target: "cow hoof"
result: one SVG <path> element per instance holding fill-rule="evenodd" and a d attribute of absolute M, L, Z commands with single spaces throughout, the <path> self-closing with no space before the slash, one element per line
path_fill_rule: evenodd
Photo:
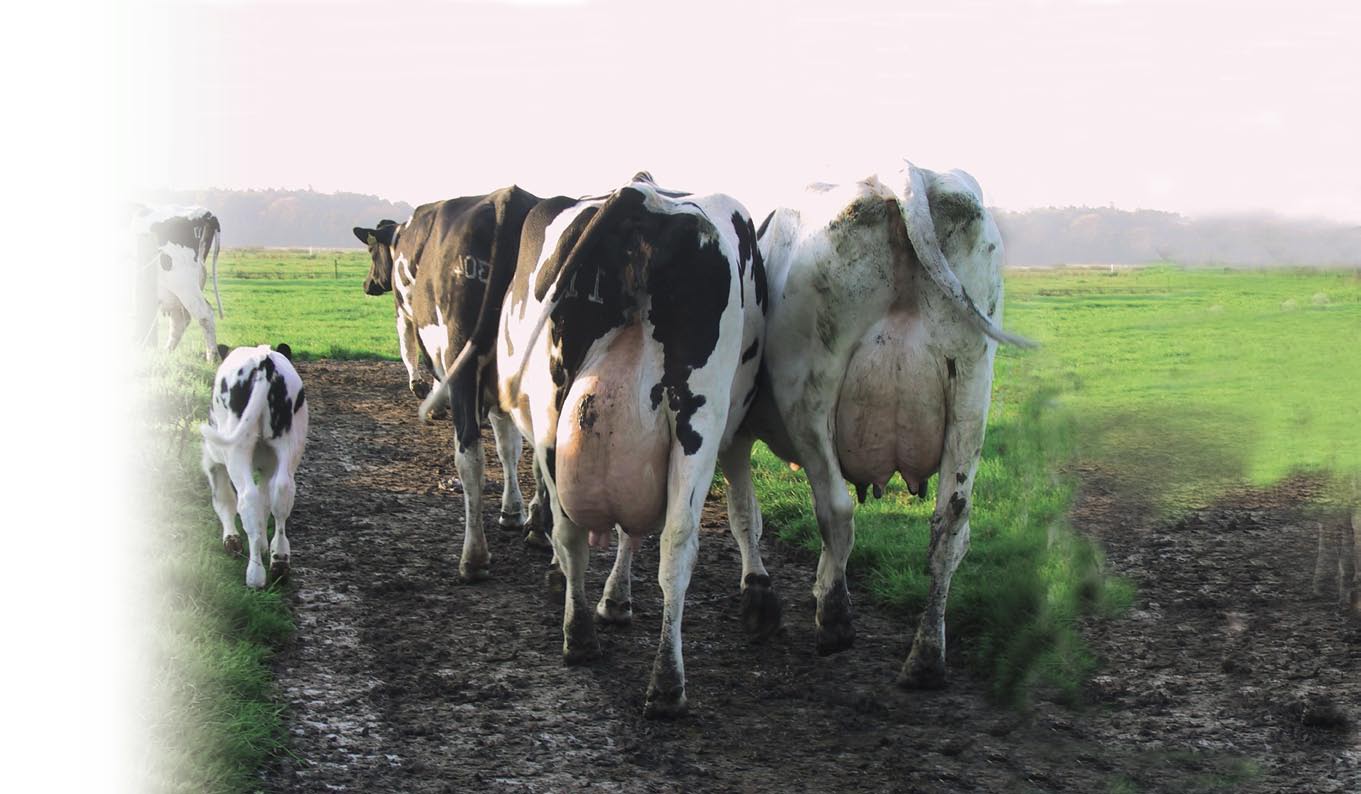
<path fill-rule="evenodd" d="M 855 634 L 852 619 L 849 595 L 844 580 L 833 585 L 831 589 L 820 601 L 817 609 L 815 638 L 817 654 L 824 656 L 843 651 L 853 646 Z"/>
<path fill-rule="evenodd" d="M 651 719 L 673 720 L 683 717 L 688 713 L 688 704 L 683 686 L 678 688 L 662 690 L 654 687 L 650 687 L 646 699 L 644 711 L 644 717 Z"/>
<path fill-rule="evenodd" d="M 603 598 L 596 606 L 595 619 L 599 622 L 606 625 L 623 626 L 630 625 L 632 618 L 631 600 L 621 602 L 608 598 Z"/>
<path fill-rule="evenodd" d="M 849 621 L 841 624 L 825 625 L 821 624 L 817 626 L 815 633 L 816 651 L 818 655 L 825 656 L 837 653 L 851 648 L 854 644 L 855 633 L 853 626 Z"/>
<path fill-rule="evenodd" d="M 936 690 L 943 689 L 947 684 L 946 672 L 943 660 L 936 658 L 928 660 L 921 658 L 911 652 L 897 679 L 898 686 L 905 689 L 926 690 Z"/>
<path fill-rule="evenodd" d="M 782 611 L 781 604 L 775 592 L 770 586 L 770 577 L 756 574 L 749 574 L 746 578 L 741 594 L 740 611 L 744 630 L 754 640 L 763 641 L 768 639 L 778 631 L 781 625 Z"/>
<path fill-rule="evenodd" d="M 224 550 L 229 554 L 233 556 L 241 556 L 242 552 L 242 542 L 237 534 L 224 536 L 223 541 Z"/>
<path fill-rule="evenodd" d="M 574 612 L 573 617 L 564 628 L 563 660 L 565 665 L 570 666 L 580 665 L 595 659 L 601 655 L 601 650 L 593 623 L 588 612 L 584 609 Z"/>
<path fill-rule="evenodd" d="M 269 578 L 275 581 L 286 581 L 290 572 L 290 565 L 288 559 L 276 559 L 271 562 L 269 570 Z"/>
<path fill-rule="evenodd" d="M 491 578 L 489 560 L 478 563 L 461 562 L 459 568 L 459 574 L 462 581 L 469 584 L 485 581 Z"/>
<path fill-rule="evenodd" d="M 545 591 L 550 601 L 560 606 L 564 603 L 566 591 L 566 577 L 557 566 L 553 564 L 545 574 Z"/>
<path fill-rule="evenodd" d="M 601 651 L 598 641 L 593 638 L 590 642 L 570 647 L 564 646 L 563 655 L 563 661 L 566 666 L 579 666 L 590 662 L 600 657 Z"/>
<path fill-rule="evenodd" d="M 501 512 L 498 517 L 498 525 L 503 528 L 514 529 L 519 529 L 525 527 L 525 520 L 522 514 Z"/>
<path fill-rule="evenodd" d="M 432 388 L 430 384 L 423 381 L 418 382 L 409 382 L 409 389 L 417 399 L 422 400 L 428 395 Z"/>
<path fill-rule="evenodd" d="M 531 528 L 526 535 L 524 539 L 525 545 L 534 548 L 549 550 L 552 549 L 552 544 L 547 534 L 541 530 L 536 528 Z"/>
<path fill-rule="evenodd" d="M 248 564 L 246 575 L 246 583 L 249 588 L 254 589 L 262 589 L 266 584 L 266 573 L 263 565 L 253 561 Z"/>

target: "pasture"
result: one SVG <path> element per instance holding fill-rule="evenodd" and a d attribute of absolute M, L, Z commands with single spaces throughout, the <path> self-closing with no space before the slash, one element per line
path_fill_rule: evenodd
<path fill-rule="evenodd" d="M 1138 533 L 1176 544 L 1227 524 L 1256 527 L 1262 544 L 1310 537 L 1291 512 L 1328 497 L 1328 474 L 1361 470 L 1361 277 L 1351 272 L 1149 269 L 1008 271 L 1005 326 L 1044 343 L 1040 350 L 1000 352 L 992 413 L 975 496 L 972 547 L 954 582 L 949 615 L 955 681 L 949 694 L 918 703 L 907 695 L 886 696 L 893 670 L 874 666 L 877 650 L 897 666 L 925 591 L 926 525 L 935 491 L 918 501 L 895 479 L 884 496 L 858 507 L 850 575 L 863 635 L 854 649 L 826 660 L 812 659 L 806 584 L 818 538 L 804 478 L 759 449 L 756 481 L 768 532 L 784 541 L 769 561 L 789 627 L 774 649 L 713 649 L 745 642 L 731 624 L 700 634 L 706 615 L 732 623 L 722 590 L 737 590 L 732 543 L 718 514 L 702 542 L 707 554 L 698 571 L 720 594 L 689 613 L 698 715 L 730 696 L 743 658 L 791 666 L 815 681 L 770 673 L 875 716 L 884 702 L 950 722 L 953 711 L 980 723 L 971 729 L 1038 748 L 1045 731 L 1012 715 L 1064 722 L 1064 709 L 1090 703 L 1131 638 L 1108 626 L 1169 597 L 1147 591 L 1160 572 L 1127 537 Z M 470 609 L 488 624 L 483 638 L 471 621 L 447 623 L 408 655 L 443 660 L 432 669 L 400 669 L 395 675 L 422 698 L 468 695 L 483 723 L 519 688 L 547 687 L 533 708 L 553 711 L 555 690 L 583 712 L 614 702 L 564 694 L 582 678 L 559 670 L 552 656 L 556 614 L 542 607 L 521 615 L 510 596 L 447 584 L 456 566 L 453 468 L 446 427 L 418 431 L 400 365 L 356 363 L 350 371 L 335 360 L 397 360 L 391 297 L 367 298 L 359 287 L 369 264 L 365 253 L 227 250 L 219 263 L 225 317 L 217 334 L 228 346 L 287 341 L 320 382 L 314 396 L 356 439 L 326 429 L 327 413 L 316 407 L 312 427 L 327 438 L 300 476 L 295 578 L 307 576 L 309 559 L 345 559 L 344 532 L 396 544 L 370 578 L 356 578 L 368 563 L 356 559 L 325 608 L 342 611 L 365 597 L 409 606 L 428 620 Z M 235 679 L 211 673 L 188 685 L 203 699 L 222 689 L 243 699 L 228 716 L 205 706 L 203 719 L 248 728 L 247 751 L 224 762 L 247 768 L 278 752 L 281 730 L 260 677 L 288 629 L 278 598 L 296 583 L 252 595 L 260 604 L 212 606 L 231 599 L 213 590 L 239 584 L 241 563 L 211 557 L 218 533 L 201 484 L 173 490 L 175 523 L 201 523 L 203 537 L 183 547 L 209 595 L 189 594 L 170 611 L 206 608 L 226 617 L 187 618 L 210 636 L 240 639 L 250 664 Z M 1136 790 L 1175 778 L 1187 790 L 1225 790 L 1265 773 L 1267 761 L 1218 745 L 1175 756 L 1176 746 L 1129 748 L 1115 766 L 1091 772 L 1110 789 Z M 183 417 L 165 425 L 166 443 L 205 412 L 209 366 L 192 360 L 201 339 L 192 328 L 171 366 L 156 381 Z M 607 654 L 603 685 L 626 690 L 618 717 L 630 724 L 655 621 L 641 605 L 629 638 Z M 535 682 L 492 676 L 501 690 L 453 671 L 445 641 L 474 646 L 489 659 L 527 659 L 517 667 L 551 669 Z M 356 616 L 357 628 L 334 625 L 309 595 L 301 625 L 343 647 L 367 621 L 393 621 L 394 616 Z M 542 569 L 504 533 L 493 536 L 495 587 L 507 586 L 517 563 Z M 653 759 L 659 781 L 682 779 L 704 787 L 703 752 L 697 757 Z M 963 776 L 987 754 L 937 743 L 921 751 Z M 329 780 L 301 762 L 285 762 L 274 783 Z M 363 753 L 367 744 L 337 729 L 348 758 L 363 768 L 384 763 Z M 336 698 L 416 707 L 396 696 L 394 680 L 383 698 L 339 687 Z M 434 744 L 459 729 L 426 715 L 412 723 Z M 426 478 L 394 489 L 384 454 Z M 302 636 L 281 667 L 317 656 L 316 639 Z M 428 546 L 402 539 L 399 524 L 426 527 Z M 351 502 L 319 504 L 320 494 L 359 488 Z M 404 755 L 405 778 L 439 762 Z M 412 638 L 370 626 L 369 633 L 400 648 Z M 679 738 L 694 730 L 646 728 L 652 739 Z M 198 483 L 197 471 L 184 462 L 167 477 Z M 857 736 L 885 728 L 868 719 L 844 729 Z M 1035 749 L 1027 763 L 1046 769 L 1059 761 Z M 1103 743 L 1095 730 L 1072 740 L 1079 749 Z M 826 680 L 840 670 L 851 680 L 839 695 Z M 241 778 L 224 774 L 208 788 L 237 789 Z M 651 568 L 635 574 L 639 593 L 652 589 Z M 294 731 L 298 743 L 324 747 L 328 739 Z M 347 712 L 357 726 L 375 717 L 356 705 Z M 822 724 L 811 706 L 807 712 L 770 712 Z M 883 717 L 908 738 L 907 714 Z M 1282 483 L 1269 498 L 1242 486 Z M 1183 534 L 1166 530 L 1187 515 L 1198 517 Z M 275 665 L 284 689 L 306 686 Z M 605 728 L 585 733 L 603 743 L 618 739 Z M 506 615 L 475 606 L 479 597 L 505 608 Z M 528 743 L 528 756 L 564 750 Z M 891 742 L 875 748 L 880 755 L 904 756 Z M 595 558 L 592 572 L 600 577 L 609 563 Z M 389 735 L 388 745 L 425 742 Z M 1108 561 L 1094 538 L 1120 557 Z M 265 719 L 235 717 L 259 709 Z M 505 647 L 518 639 L 540 647 Z"/>

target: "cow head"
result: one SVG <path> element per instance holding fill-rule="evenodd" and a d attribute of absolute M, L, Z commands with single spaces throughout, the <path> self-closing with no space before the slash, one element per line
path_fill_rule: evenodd
<path fill-rule="evenodd" d="M 377 228 L 373 229 L 354 227 L 353 231 L 356 237 L 367 246 L 372 260 L 371 268 L 364 282 L 364 289 L 367 295 L 377 296 L 392 290 L 393 260 L 392 249 L 398 227 L 395 221 L 385 219 L 379 222 Z"/>

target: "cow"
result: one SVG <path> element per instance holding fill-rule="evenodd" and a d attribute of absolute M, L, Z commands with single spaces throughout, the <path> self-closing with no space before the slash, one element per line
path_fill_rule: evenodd
<path fill-rule="evenodd" d="M 944 610 L 951 578 L 968 545 L 971 498 L 989 407 L 994 357 L 998 341 L 1027 345 L 1025 340 L 1002 331 L 1002 241 L 975 180 L 964 172 L 935 173 L 910 166 L 902 197 L 874 177 L 846 186 L 813 184 L 797 202 L 774 211 L 760 224 L 758 248 L 768 270 L 770 305 L 759 391 L 733 456 L 746 458 L 754 437 L 807 476 L 823 544 L 815 581 L 817 651 L 825 656 L 851 646 L 855 637 L 845 568 L 854 539 L 853 504 L 845 482 L 853 484 L 862 503 L 870 490 L 877 498 L 896 471 L 912 494 L 925 496 L 929 477 L 940 472 L 936 508 L 930 521 L 929 596 L 898 683 L 906 687 L 937 687 L 945 685 Z M 733 525 L 760 523 L 754 500 L 739 500 L 729 508 Z M 755 543 L 742 545 L 744 570 L 762 570 Z M 751 492 L 750 468 L 737 468 L 733 488 Z"/>
<path fill-rule="evenodd" d="M 637 537 L 661 532 L 659 577 L 664 599 L 661 639 L 647 693 L 645 713 L 655 718 L 679 715 L 687 709 L 681 639 L 683 600 L 697 556 L 699 520 L 715 465 L 729 445 L 754 395 L 767 302 L 765 278 L 751 218 L 741 204 L 725 195 L 696 196 L 662 189 L 644 172 L 606 197 L 545 199 L 526 218 L 517 263 L 493 261 L 492 281 L 509 286 L 503 303 L 485 302 L 473 335 L 443 384 L 456 404 L 480 391 L 476 374 L 495 360 L 497 404 L 533 442 L 552 508 L 552 544 L 565 581 L 563 658 L 570 665 L 598 656 L 599 647 L 584 587 L 589 545 L 607 545 L 616 526 L 621 550 L 594 615 L 610 620 L 629 616 L 628 556 Z M 465 411 L 455 433 L 470 440 L 478 430 Z M 421 408 L 423 413 L 438 400 L 432 391 Z"/>
<path fill-rule="evenodd" d="M 157 333 L 157 308 L 170 317 L 171 325 L 166 351 L 176 350 L 191 319 L 198 321 L 204 333 L 207 361 L 216 361 L 218 356 L 213 309 L 201 293 L 206 283 L 205 262 L 210 251 L 214 294 L 219 318 L 223 317 L 217 274 L 217 263 L 221 240 L 221 224 L 209 210 L 199 207 L 138 207 L 133 220 L 133 233 L 137 240 L 138 290 L 138 328 L 144 328 L 143 343 L 154 346 Z"/>
<path fill-rule="evenodd" d="M 304 451 L 309 421 L 309 410 L 302 380 L 292 365 L 290 348 L 282 343 L 273 352 L 268 345 L 238 348 L 224 355 L 215 375 L 209 422 L 201 425 L 202 444 L 201 467 L 209 483 L 213 505 L 222 525 L 224 549 L 238 555 L 242 549 L 235 521 L 238 512 L 249 544 L 246 586 L 258 589 L 267 583 L 262 560 L 262 550 L 267 538 L 267 516 L 273 515 L 275 530 L 270 546 L 270 575 L 277 579 L 287 576 L 291 553 L 285 527 L 294 504 L 296 472 Z"/>
<path fill-rule="evenodd" d="M 489 285 L 491 262 L 497 257 L 516 260 L 524 218 L 541 199 L 513 185 L 487 195 L 456 198 L 419 206 L 403 225 L 386 219 L 373 228 L 354 227 L 354 235 L 368 247 L 372 264 L 363 288 L 373 297 L 392 291 L 395 303 L 397 336 L 410 390 L 420 399 L 430 394 L 429 379 L 442 378 L 468 339 L 484 300 L 500 301 L 505 291 Z M 505 477 L 499 522 L 503 527 L 529 527 L 525 540 L 531 545 L 549 546 L 541 510 L 546 498 L 538 487 L 527 519 L 516 471 L 523 444 L 521 435 L 507 415 L 496 409 L 494 399 L 469 400 L 489 409 L 477 412 L 476 420 L 490 419 Z M 464 488 L 466 522 L 459 571 L 465 581 L 479 581 L 490 576 L 490 554 L 482 523 L 483 452 L 479 435 L 456 439 L 455 464 Z M 493 363 L 481 379 L 490 389 L 496 381 Z M 466 406 L 453 404 L 455 414 Z"/>

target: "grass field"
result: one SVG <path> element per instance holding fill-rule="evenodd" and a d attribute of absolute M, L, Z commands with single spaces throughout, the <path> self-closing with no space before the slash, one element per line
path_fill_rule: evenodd
<path fill-rule="evenodd" d="M 955 580 L 948 617 L 952 643 L 972 669 L 989 679 L 999 700 L 1021 701 L 1038 688 L 1059 696 L 1074 695 L 1094 665 L 1073 625 L 1084 614 L 1118 611 L 1131 597 L 1129 586 L 1103 576 L 1099 551 L 1065 523 L 1080 467 L 1095 467 L 1164 510 L 1204 503 L 1233 482 L 1268 482 L 1298 470 L 1356 471 L 1361 463 L 1361 276 L 1352 272 L 1186 270 L 1167 266 L 1145 268 L 1009 271 L 1005 325 L 1044 343 L 1040 351 L 1003 350 L 998 360 L 993 409 L 975 496 L 972 547 Z M 359 287 L 369 265 L 364 252 L 224 251 L 220 269 L 227 316 L 219 325 L 219 339 L 230 345 L 288 341 L 300 357 L 397 358 L 391 297 L 367 298 Z M 913 500 L 896 480 L 883 498 L 859 507 L 851 575 L 869 584 L 878 598 L 903 610 L 905 636 L 926 592 L 925 555 L 930 501 Z M 757 488 L 768 523 L 787 540 L 818 548 L 806 481 L 758 447 Z"/>

